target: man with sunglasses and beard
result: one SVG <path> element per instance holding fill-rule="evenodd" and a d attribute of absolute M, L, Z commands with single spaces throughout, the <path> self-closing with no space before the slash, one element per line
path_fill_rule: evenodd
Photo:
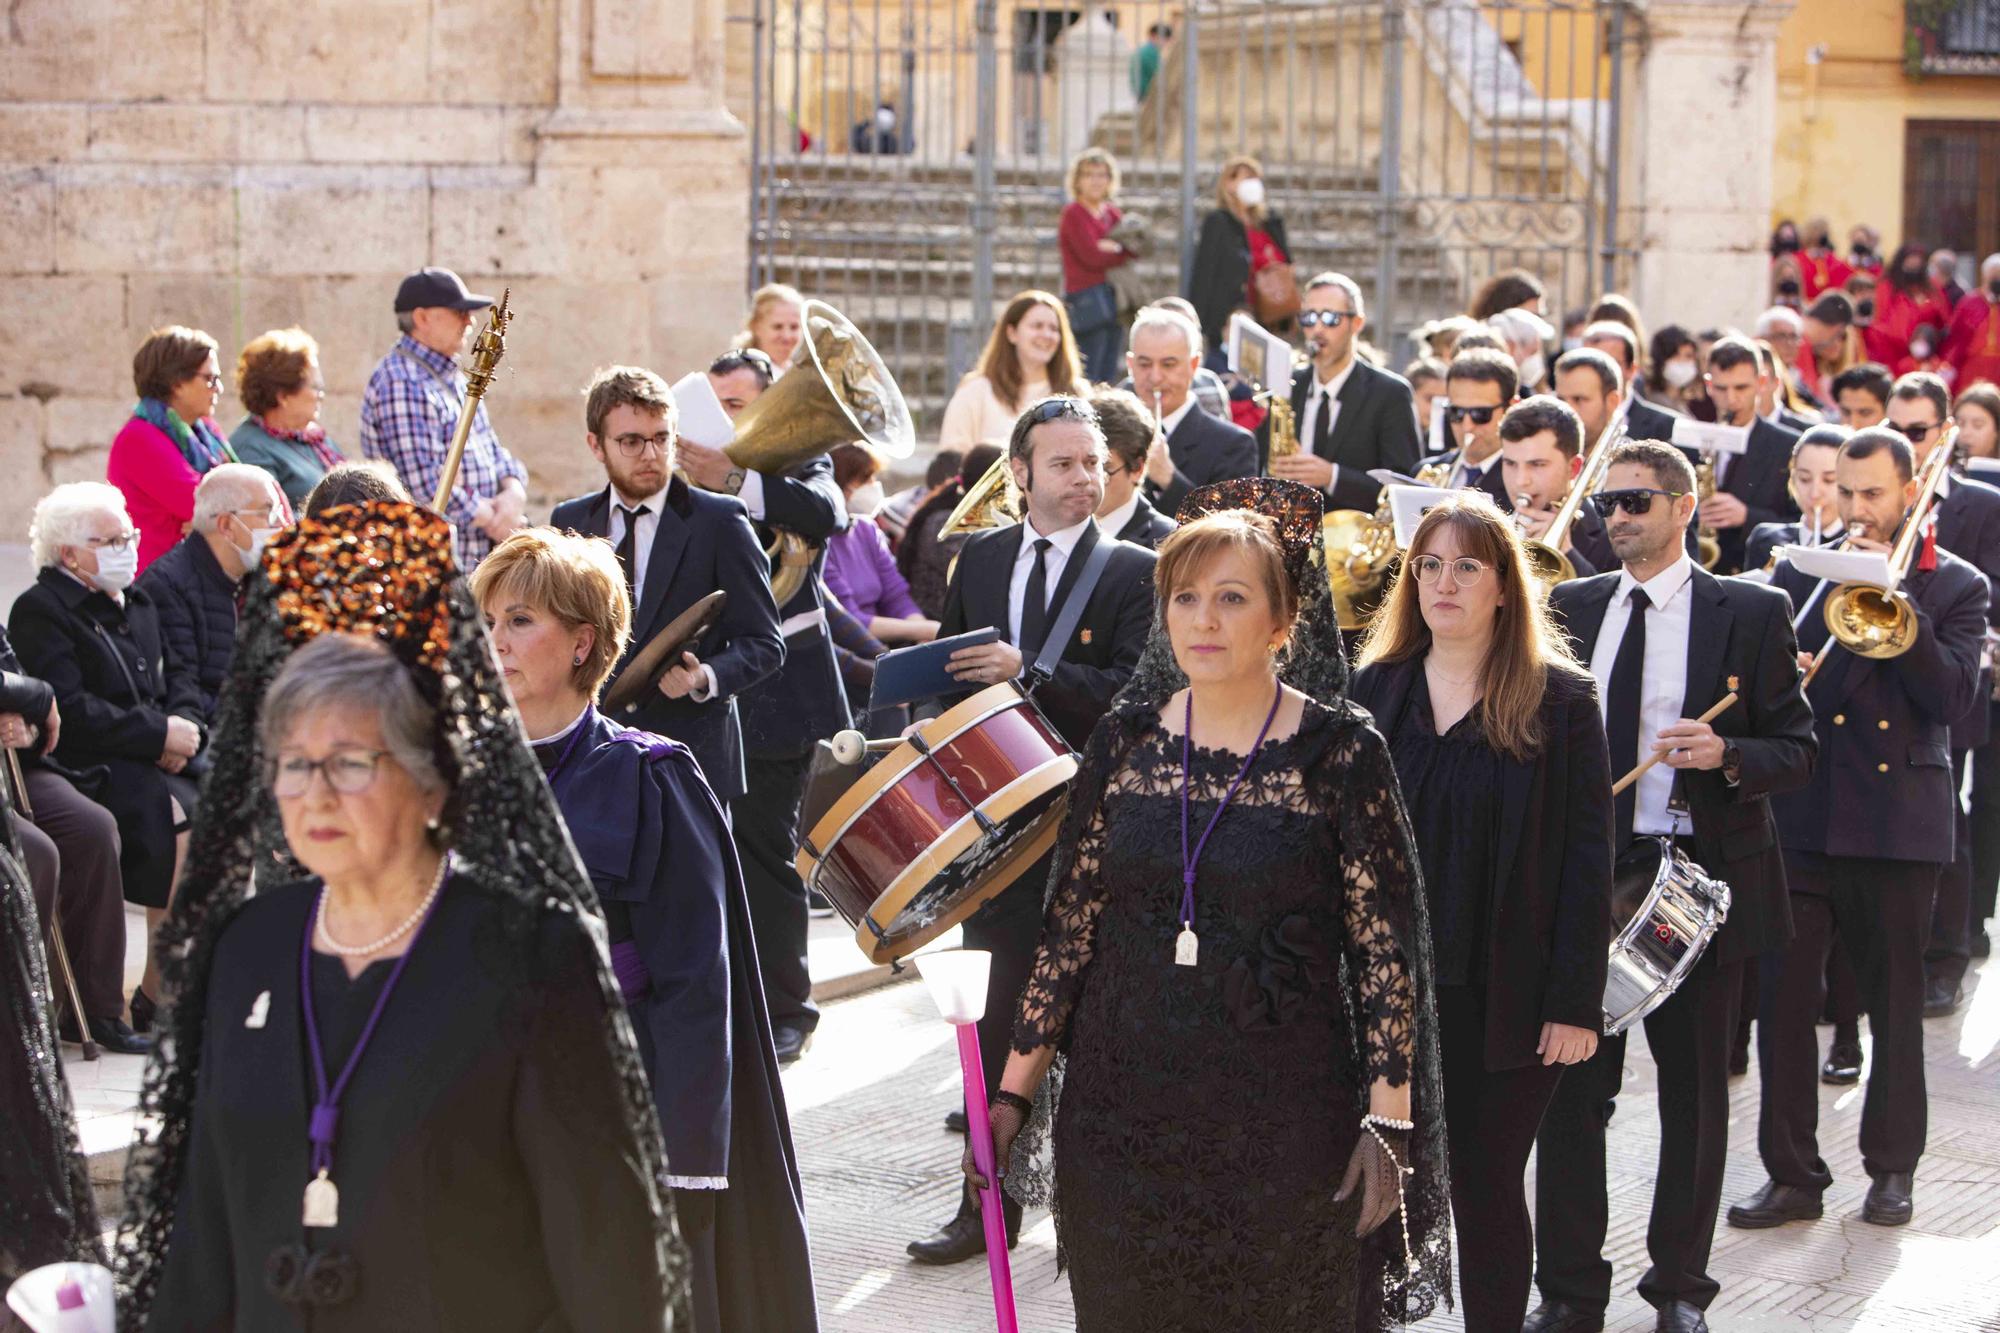
<path fill-rule="evenodd" d="M 1468 349 L 1455 355 L 1447 369 L 1445 423 L 1455 447 L 1425 461 L 1426 465 L 1442 465 L 1446 470 L 1444 485 L 1448 488 L 1471 488 L 1485 491 L 1503 510 L 1511 508 L 1502 465 L 1500 423 L 1518 393 L 1518 370 L 1510 355 L 1484 347 Z"/>
<path fill-rule="evenodd" d="M 1983 664 L 1976 701 L 1950 728 L 1953 781 L 1954 855 L 1941 876 L 1935 900 L 1930 940 L 1925 953 L 1926 990 L 1924 1016 L 1947 1017 L 1962 1001 L 1961 984 L 1970 959 L 1973 881 L 1971 822 L 1961 793 L 1974 750 L 1993 744 L 1991 670 Z M 1992 585 L 2000 586 L 2000 492 L 1982 482 L 1959 475 L 1955 468 L 1941 480 L 1935 531 L 1936 544 L 1974 566 Z M 1887 402 L 1887 425 L 1909 440 L 1919 470 L 1942 442 L 1952 423 L 1949 393 L 1940 376 L 1915 371 L 1896 380 Z M 2000 599 L 1989 597 L 1988 627 L 2000 626 Z M 1990 773 L 1990 764 L 1975 766 Z"/>
<path fill-rule="evenodd" d="M 1658 753 L 1661 761 L 1616 797 L 1617 848 L 1641 838 L 1667 839 L 1733 891 L 1727 919 L 1675 992 L 1643 1021 L 1657 1068 L 1661 1145 L 1648 1233 L 1651 1266 L 1637 1284 L 1665 1332 L 1700 1333 L 1719 1285 L 1707 1270 L 1722 1186 L 1728 1135 L 1728 1063 L 1745 961 L 1790 939 L 1791 923 L 1770 795 L 1805 785 L 1818 752 L 1798 668 L 1789 601 L 1758 583 L 1712 576 L 1689 558 L 1681 538 L 1696 503 L 1694 471 L 1678 449 L 1653 441 L 1628 441 L 1611 454 L 1603 486 L 1592 496 L 1621 569 L 1557 586 L 1551 598 L 1578 654 L 1599 681 L 1614 777 Z M 1566 1072 L 1540 1128 L 1537 1182 L 1537 1284 L 1544 1300 L 1523 1325 L 1527 1333 L 1591 1333 L 1602 1328 L 1613 1272 L 1603 1253 L 1608 1211 L 1604 1151 L 1607 1104 L 1621 1088 L 1625 1035 L 1605 1038 L 1592 1058 Z M 1739 700 L 1709 723 L 1693 720 L 1733 690 Z"/>
<path fill-rule="evenodd" d="M 1852 957 L 1874 1040 L 1859 1135 L 1862 1163 L 1871 1178 L 1861 1218 L 1879 1226 L 1904 1226 L 1912 1217 L 1914 1173 L 1926 1136 L 1923 957 L 1940 870 L 1953 859 L 1955 791 L 1948 749 L 1949 725 L 1976 702 L 1989 598 L 1986 580 L 1968 564 L 1925 538 L 1897 588 L 1914 613 L 1910 645 L 1894 657 L 1866 658 L 1834 643 L 1809 687 L 1822 758 L 1807 787 L 1778 801 L 1777 812 L 1797 936 L 1780 954 L 1764 1010 L 1758 1147 L 1770 1180 L 1727 1214 L 1730 1225 L 1756 1230 L 1819 1217 L 1832 1174 L 1820 1153 L 1815 1020 L 1822 1006 L 1824 968 L 1835 930 Z M 1836 461 L 1837 502 L 1850 550 L 1888 552 L 1911 519 L 1918 488 L 1909 440 L 1879 426 L 1858 432 L 1845 442 Z M 1800 649 L 1814 654 L 1830 641 L 1820 602 L 1832 592 L 1789 562 L 1779 562 L 1772 582 L 1808 611 L 1800 623 Z"/>
<path fill-rule="evenodd" d="M 1327 509 L 1375 511 L 1382 485 L 1367 474 L 1385 468 L 1405 475 L 1415 470 L 1422 452 L 1410 385 L 1402 377 L 1369 364 L 1356 356 L 1356 343 L 1368 320 L 1360 287 L 1346 275 L 1326 271 L 1307 281 L 1298 321 L 1313 361 L 1294 372 L 1289 393 L 1301 449 L 1290 457 L 1270 458 L 1268 421 L 1259 432 L 1259 452 L 1272 476 L 1313 486 L 1328 495 Z"/>

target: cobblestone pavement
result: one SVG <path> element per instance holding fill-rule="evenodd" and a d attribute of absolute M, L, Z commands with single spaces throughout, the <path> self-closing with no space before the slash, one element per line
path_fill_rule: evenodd
<path fill-rule="evenodd" d="M 1836 1178 L 1823 1221 L 1756 1233 L 1719 1226 L 1712 1269 L 1724 1289 L 1708 1316 L 1717 1333 L 1844 1333 L 1848 1330 L 1955 1333 L 2000 1331 L 2000 983 L 2000 969 L 1989 963 L 1957 1017 L 1926 1024 L 1930 1099 L 1929 1147 L 1917 1177 L 1915 1221 L 1902 1230 L 1873 1227 L 1858 1219 L 1865 1184 L 1856 1143 L 1862 1090 L 1822 1088 L 1822 1144 Z M 826 1333 L 966 1333 L 993 1327 L 983 1261 L 938 1271 L 910 1264 L 902 1247 L 949 1216 L 955 1204 L 960 1141 L 941 1128 L 959 1087 L 955 1048 L 921 986 L 905 982 L 828 1005 L 811 1051 L 785 1078 L 805 1184 Z M 1632 1290 L 1645 1266 L 1645 1226 L 1657 1140 L 1652 1064 L 1642 1035 L 1629 1042 L 1627 1082 L 1608 1137 L 1612 1220 L 1608 1246 L 1618 1290 L 1606 1327 L 1615 1331 L 1651 1330 L 1654 1316 Z M 1073 1328 L 1067 1287 L 1055 1272 L 1053 1223 L 1033 1214 L 1012 1259 L 1021 1327 L 1033 1333 Z M 1754 1072 L 1734 1085 L 1725 1203 L 1748 1195 L 1764 1178 L 1754 1147 L 1758 1081 Z M 1439 1315 L 1420 1328 L 1461 1329 L 1457 1315 Z"/>

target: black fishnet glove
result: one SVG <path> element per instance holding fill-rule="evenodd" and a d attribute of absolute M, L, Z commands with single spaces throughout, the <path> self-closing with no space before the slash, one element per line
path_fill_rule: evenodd
<path fill-rule="evenodd" d="M 996 1175 L 1004 1179 L 1009 1164 L 1012 1143 L 1024 1126 L 1032 1109 L 1032 1102 L 1004 1091 L 996 1095 L 989 1109 L 993 1138 Z M 967 1145 L 962 1158 L 962 1169 L 969 1183 L 977 1190 L 984 1190 L 990 1184 L 979 1172 L 974 1159 L 971 1135 L 977 1130 L 969 1125 Z"/>
<path fill-rule="evenodd" d="M 1357 1237 L 1366 1236 L 1394 1215 L 1402 1205 L 1399 1181 L 1403 1168 L 1409 1164 L 1409 1131 L 1364 1127 L 1351 1156 L 1335 1201 L 1342 1202 L 1350 1197 L 1358 1185 L 1362 1191 L 1361 1207 L 1355 1233 Z M 1378 1135 L 1390 1145 L 1386 1153 Z"/>

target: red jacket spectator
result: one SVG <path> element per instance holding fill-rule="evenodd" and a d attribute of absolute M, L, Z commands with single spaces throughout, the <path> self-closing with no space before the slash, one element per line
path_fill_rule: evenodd
<path fill-rule="evenodd" d="M 1864 332 L 1864 343 L 1868 359 L 1892 368 L 1909 357 L 1911 336 L 1920 325 L 1932 325 L 1942 330 L 1949 321 L 1950 315 L 1943 301 L 1926 287 L 1919 287 L 1907 292 L 1886 281 L 1878 286 L 1876 311 L 1873 321 Z"/>
<path fill-rule="evenodd" d="M 1809 303 L 1824 291 L 1840 289 L 1854 270 L 1829 248 L 1800 250 L 1798 257 L 1802 270 L 1805 301 Z"/>
<path fill-rule="evenodd" d="M 1098 243 L 1106 239 L 1123 215 L 1115 205 L 1107 203 L 1097 217 L 1081 202 L 1072 201 L 1063 208 L 1059 222 L 1059 238 L 1063 269 L 1063 291 L 1066 296 L 1104 283 L 1110 270 L 1127 262 L 1130 256 L 1124 252 L 1112 253 L 1101 250 Z"/>
<path fill-rule="evenodd" d="M 1967 293 L 1954 310 L 1946 339 L 1945 358 L 1956 370 L 1955 385 L 1961 389 L 1982 380 L 2000 383 L 2000 302 L 1990 287 Z"/>

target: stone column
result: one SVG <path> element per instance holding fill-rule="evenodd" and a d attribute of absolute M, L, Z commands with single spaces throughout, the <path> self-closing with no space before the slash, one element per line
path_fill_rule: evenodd
<path fill-rule="evenodd" d="M 1776 106 L 1776 34 L 1795 0 L 1651 0 L 1634 8 L 1627 22 L 1636 30 L 1636 59 L 1624 112 L 1619 233 L 1622 244 L 1637 250 L 1633 294 L 1651 324 L 1675 321 L 1689 327 L 1734 326 L 1748 331 L 1766 302 Z"/>

